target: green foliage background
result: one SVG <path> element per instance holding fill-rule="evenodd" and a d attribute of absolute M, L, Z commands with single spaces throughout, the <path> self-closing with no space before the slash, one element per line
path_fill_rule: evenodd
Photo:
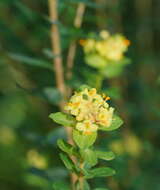
<path fill-rule="evenodd" d="M 58 111 L 58 103 L 60 99 L 59 93 L 55 85 L 55 78 L 52 68 L 52 62 L 53 54 L 51 53 L 50 30 L 51 24 L 48 17 L 48 2 L 43 0 L 1 0 L 0 3 L 0 189 L 5 190 L 29 189 L 46 190 L 55 189 L 54 181 L 58 185 L 65 180 L 64 189 L 69 181 L 68 174 L 61 162 L 58 156 L 59 151 L 57 147 L 56 142 L 59 137 L 65 138 L 65 131 L 51 121 L 48 117 L 49 113 Z M 131 42 L 127 56 L 132 60 L 132 64 L 129 64 L 121 76 L 103 82 L 103 91 L 107 90 L 112 99 L 111 103 L 118 111 L 125 123 L 122 128 L 115 132 L 111 132 L 106 135 L 101 134 L 97 143 L 98 148 L 110 150 L 112 147 L 117 155 L 117 158 L 108 164 L 117 170 L 117 176 L 106 179 L 97 179 L 91 182 L 92 185 L 107 187 L 113 190 L 160 190 L 160 145 L 159 140 L 160 130 L 159 126 L 160 122 L 160 66 L 159 61 L 160 57 L 159 53 L 160 49 L 160 23 L 159 16 L 160 2 L 157 0 L 135 0 L 131 1 L 123 0 L 97 0 L 93 1 L 89 0 L 83 0 L 87 7 L 82 28 L 78 30 L 74 28 L 72 24 L 77 4 L 81 0 L 60 0 L 59 6 L 60 18 L 59 26 L 62 38 L 61 43 L 63 48 L 64 62 L 64 68 L 69 43 L 73 39 L 85 38 L 89 32 L 97 32 L 103 29 L 109 29 L 112 33 L 119 32 L 123 32 Z M 76 56 L 73 79 L 66 82 L 75 88 L 86 82 L 94 87 L 94 79 L 96 75 L 96 71 L 85 64 L 82 48 L 78 45 Z M 101 162 L 102 167 L 105 164 Z"/>

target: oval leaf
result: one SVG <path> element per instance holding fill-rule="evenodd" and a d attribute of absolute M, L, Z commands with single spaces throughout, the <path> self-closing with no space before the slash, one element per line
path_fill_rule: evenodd
<path fill-rule="evenodd" d="M 76 190 L 81 190 L 83 188 L 83 190 L 90 190 L 90 187 L 87 181 L 85 179 L 83 182 L 83 187 L 82 186 L 79 181 L 77 182 L 76 186 Z"/>
<path fill-rule="evenodd" d="M 104 69 L 107 64 L 107 60 L 101 56 L 100 56 L 97 54 L 88 54 L 85 56 L 85 60 L 87 64 L 95 68 L 100 69 Z"/>
<path fill-rule="evenodd" d="M 98 158 L 109 161 L 109 160 L 113 160 L 115 158 L 115 154 L 114 153 L 110 151 L 111 152 L 97 151 L 96 150 L 96 154 Z"/>
<path fill-rule="evenodd" d="M 96 132 L 92 132 L 92 133 L 88 135 L 89 134 L 81 134 L 83 133 L 77 130 L 73 130 L 73 138 L 75 142 L 80 149 L 86 149 L 93 145 L 94 141 L 95 142 L 97 135 L 97 133 Z"/>
<path fill-rule="evenodd" d="M 96 152 L 92 151 L 94 150 L 88 149 L 84 149 L 86 150 L 82 150 L 81 153 L 82 158 L 83 158 L 87 165 L 88 164 L 91 166 L 93 166 L 97 164 L 97 157 Z"/>
<path fill-rule="evenodd" d="M 59 148 L 66 153 L 70 155 L 77 155 L 77 153 L 74 147 L 70 144 L 66 142 L 61 139 L 60 138 L 57 142 Z"/>
<path fill-rule="evenodd" d="M 50 118 L 57 123 L 63 125 L 61 126 L 70 127 L 74 127 L 76 123 L 76 121 L 74 117 L 68 114 L 60 112 L 56 112 L 58 113 L 53 113 L 49 115 Z"/>
<path fill-rule="evenodd" d="M 108 127 L 100 127 L 100 130 L 108 131 L 112 131 L 118 129 L 123 123 L 122 119 L 118 116 L 116 115 L 114 115 L 113 118 L 111 125 Z"/>
<path fill-rule="evenodd" d="M 88 179 L 96 177 L 104 177 L 113 176 L 115 174 L 115 170 L 111 169 L 113 168 L 106 167 L 102 167 L 100 168 L 96 168 L 89 171 L 88 175 L 85 176 L 86 179 Z"/>
<path fill-rule="evenodd" d="M 47 62 L 44 60 L 39 59 L 30 57 L 25 55 L 18 54 L 12 53 L 7 54 L 9 55 L 9 57 L 15 60 L 28 65 L 39 67 L 45 68 L 51 70 L 53 69 L 51 64 Z"/>
<path fill-rule="evenodd" d="M 64 164 L 67 169 L 70 170 L 74 171 L 75 167 L 74 168 L 74 163 L 72 161 L 66 154 L 62 153 L 60 153 L 60 157 Z"/>

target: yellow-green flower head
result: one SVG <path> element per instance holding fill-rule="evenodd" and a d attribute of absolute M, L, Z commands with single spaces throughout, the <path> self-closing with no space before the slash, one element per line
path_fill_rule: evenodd
<path fill-rule="evenodd" d="M 107 39 L 110 35 L 110 33 L 108 31 L 104 30 L 102 30 L 99 34 L 102 39 Z"/>
<path fill-rule="evenodd" d="M 83 91 L 79 92 L 75 92 L 75 93 L 71 98 L 68 104 L 65 106 L 65 110 L 69 111 L 70 114 L 76 117 L 77 123 L 75 127 L 78 130 L 83 132 L 84 133 L 89 134 L 89 133 L 97 131 L 101 126 L 108 127 L 111 125 L 112 121 L 113 113 L 114 109 L 111 107 L 109 107 L 109 105 L 103 97 L 99 94 L 98 95 L 95 88 L 89 89 L 85 88 Z"/>
<path fill-rule="evenodd" d="M 123 55 L 127 50 L 130 43 L 130 41 L 126 39 L 123 35 L 119 34 L 111 35 L 108 31 L 102 30 L 99 34 L 100 40 L 91 39 L 83 40 L 83 43 L 80 44 L 83 45 L 84 49 L 84 52 L 87 54 L 95 54 L 95 53 L 101 56 L 107 60 L 116 61 L 118 61 L 122 59 L 123 57 Z"/>
<path fill-rule="evenodd" d="M 106 40 L 108 41 L 103 42 L 103 51 L 102 49 L 98 49 L 96 50 L 100 53 L 99 54 L 105 57 L 110 60 L 114 60 L 117 61 L 122 59 L 123 57 L 124 52 L 128 51 L 127 50 L 128 44 L 129 43 L 125 38 L 124 36 L 120 35 L 115 35 L 111 37 Z"/>
<path fill-rule="evenodd" d="M 96 43 L 97 42 L 93 39 L 89 39 L 85 41 L 84 42 L 84 50 L 87 54 L 88 53 L 92 51 L 94 51 Z"/>

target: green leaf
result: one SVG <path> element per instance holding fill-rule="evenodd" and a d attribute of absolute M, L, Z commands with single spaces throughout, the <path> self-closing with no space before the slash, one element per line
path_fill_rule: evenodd
<path fill-rule="evenodd" d="M 39 67 L 45 68 L 51 70 L 53 69 L 51 64 L 43 60 L 35 58 L 29 57 L 30 56 L 21 55 L 13 53 L 9 53 L 9 55 L 8 53 L 9 57 L 15 60 L 28 65 Z"/>
<path fill-rule="evenodd" d="M 122 65 L 117 64 L 119 63 L 115 63 L 111 64 L 109 64 L 111 63 L 107 64 L 105 68 L 102 70 L 99 71 L 106 77 L 110 78 L 118 76 L 122 73 L 123 69 L 124 66 Z"/>
<path fill-rule="evenodd" d="M 96 190 L 110 190 L 107 188 L 95 188 L 97 189 L 93 189 Z"/>
<path fill-rule="evenodd" d="M 96 151 L 95 153 L 93 150 L 89 149 L 84 149 L 86 150 L 81 150 L 81 155 L 84 160 L 86 163 L 86 164 L 90 164 L 88 165 L 92 166 L 96 165 L 98 160 L 97 159 Z"/>
<path fill-rule="evenodd" d="M 60 157 L 64 164 L 67 169 L 70 170 L 74 171 L 75 169 L 74 164 L 70 158 L 65 154 L 64 153 L 60 153 Z"/>
<path fill-rule="evenodd" d="M 118 116 L 116 115 L 114 115 L 113 118 L 111 125 L 108 127 L 102 127 L 101 125 L 100 130 L 108 131 L 112 131 L 118 129 L 123 123 L 122 119 Z"/>
<path fill-rule="evenodd" d="M 81 187 L 81 185 L 79 181 L 76 183 L 76 190 L 83 190 L 81 189 L 86 190 L 90 190 L 90 187 L 87 181 L 84 179 L 83 183 L 83 187 Z"/>
<path fill-rule="evenodd" d="M 69 189 L 68 185 L 61 181 L 57 181 L 59 182 L 54 182 L 53 185 L 53 189 L 56 190 L 70 190 L 70 187 Z"/>
<path fill-rule="evenodd" d="M 90 55 L 86 55 L 85 60 L 87 64 L 95 68 L 101 69 L 105 68 L 107 63 L 106 59 L 101 56 L 100 56 L 97 54 L 88 54 Z"/>
<path fill-rule="evenodd" d="M 107 63 L 105 68 L 103 69 L 100 68 L 100 72 L 105 76 L 111 78 L 117 76 L 119 76 L 123 71 L 125 66 L 129 64 L 130 63 L 130 59 L 129 59 L 125 57 L 123 59 L 119 61 L 115 61 L 107 60 Z"/>
<path fill-rule="evenodd" d="M 70 144 L 66 142 L 61 139 L 58 139 L 57 143 L 59 148 L 66 153 L 70 155 L 77 155 L 78 154 L 76 150 L 75 151 L 75 147 L 74 147 Z"/>
<path fill-rule="evenodd" d="M 113 160 L 115 158 L 115 154 L 114 153 L 110 151 L 111 152 L 97 151 L 96 150 L 96 154 L 98 158 L 109 161 L 109 160 Z"/>
<path fill-rule="evenodd" d="M 102 168 L 97 168 L 90 170 L 86 176 L 84 177 L 87 179 L 93 178 L 96 177 L 104 177 L 113 176 L 115 174 L 115 170 L 111 169 L 113 168 L 105 167 L 100 167 Z"/>
<path fill-rule="evenodd" d="M 50 118 L 57 123 L 63 125 L 61 126 L 70 127 L 74 127 L 76 123 L 76 121 L 74 117 L 68 114 L 60 112 L 56 112 L 58 113 L 53 113 L 49 115 Z"/>
<path fill-rule="evenodd" d="M 73 130 L 73 138 L 75 142 L 80 149 L 86 149 L 93 145 L 93 144 L 95 141 L 97 137 L 97 133 L 96 132 L 92 132 L 92 133 L 88 135 L 89 134 L 84 134 L 81 132 L 77 130 Z"/>

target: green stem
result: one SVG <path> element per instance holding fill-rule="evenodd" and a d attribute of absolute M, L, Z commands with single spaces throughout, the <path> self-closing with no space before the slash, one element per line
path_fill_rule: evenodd
<path fill-rule="evenodd" d="M 80 178 L 79 176 L 79 180 L 80 188 L 79 190 L 83 190 L 84 184 L 84 180 L 82 175 Z"/>
<path fill-rule="evenodd" d="M 103 74 L 102 76 L 101 72 L 98 72 L 96 79 L 96 83 L 95 86 L 97 90 L 101 90 L 103 81 L 104 79 Z"/>
<path fill-rule="evenodd" d="M 82 173 L 81 173 L 79 177 L 78 176 L 79 186 L 77 190 L 84 190 L 84 177 Z M 81 162 L 79 167 L 81 168 L 79 169 L 83 169 L 84 165 L 84 162 L 83 161 Z"/>

